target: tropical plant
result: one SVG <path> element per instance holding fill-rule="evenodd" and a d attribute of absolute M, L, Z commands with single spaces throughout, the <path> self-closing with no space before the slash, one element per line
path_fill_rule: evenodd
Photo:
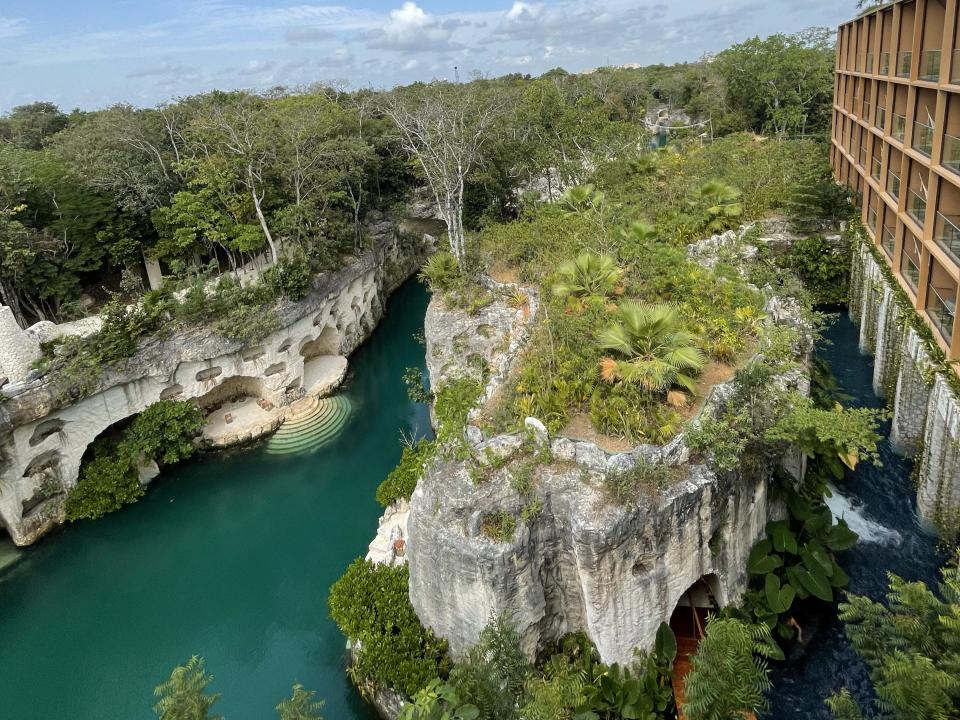
<path fill-rule="evenodd" d="M 460 700 L 478 708 L 480 720 L 507 720 L 518 717 L 519 704 L 532 669 L 521 648 L 519 636 L 506 615 L 501 614 L 491 618 L 479 637 L 477 642 L 455 666 L 450 674 L 449 682 L 455 688 Z"/>
<path fill-rule="evenodd" d="M 651 392 L 664 392 L 674 385 L 693 392 L 696 386 L 694 376 L 702 370 L 707 361 L 698 345 L 696 336 L 685 328 L 676 307 L 662 303 L 652 304 L 629 302 L 619 308 L 620 320 L 599 334 L 598 343 L 601 348 L 615 351 L 625 359 L 604 358 L 601 362 L 601 377 L 608 382 L 619 380 L 637 384 Z"/>
<path fill-rule="evenodd" d="M 895 575 L 890 574 L 890 589 L 885 602 L 878 602 L 862 596 L 850 595 L 840 606 L 840 615 L 852 645 L 867 664 L 876 695 L 874 718 L 947 720 L 960 715 L 960 553 L 955 551 L 952 561 L 943 571 L 938 594 L 921 582 L 909 582 Z M 845 690 L 827 700 L 838 720 L 859 720 L 864 716 L 850 695 Z"/>
<path fill-rule="evenodd" d="M 700 186 L 696 193 L 696 204 L 703 209 L 707 217 L 706 227 L 708 231 L 719 232 L 728 229 L 738 222 L 743 212 L 743 206 L 740 201 L 741 191 L 716 179 L 712 179 Z"/>
<path fill-rule="evenodd" d="M 291 697 L 283 700 L 276 707 L 277 712 L 280 720 L 323 720 L 320 713 L 325 703 L 321 700 L 314 700 L 316 692 L 306 690 L 300 683 L 293 685 Z"/>
<path fill-rule="evenodd" d="M 203 659 L 197 656 L 192 656 L 185 665 L 175 667 L 168 680 L 157 686 L 154 692 L 157 701 L 153 709 L 160 720 L 222 720 L 222 716 L 210 714 L 210 709 L 220 698 L 220 693 L 208 694 L 207 689 L 214 679 L 206 673 Z"/>
<path fill-rule="evenodd" d="M 686 703 L 682 709 L 689 720 L 743 720 L 747 712 L 761 712 L 767 705 L 765 694 L 771 687 L 767 658 L 777 655 L 779 651 L 772 639 L 768 628 L 762 624 L 752 626 L 737 619 L 712 617 L 708 621 L 706 632 L 692 661 L 692 668 L 685 681 Z"/>
<path fill-rule="evenodd" d="M 399 716 L 399 720 L 476 720 L 480 715 L 480 711 L 475 705 L 462 703 L 456 689 L 451 685 L 445 683 L 438 678 L 434 678 L 430 683 L 415 694 L 411 702 L 405 704 Z"/>
<path fill-rule="evenodd" d="M 329 599 L 330 615 L 348 639 L 357 644 L 357 651 L 349 672 L 358 686 L 365 687 L 368 682 L 394 688 L 410 697 L 436 677 L 446 676 L 449 669 L 446 641 L 437 638 L 432 632 L 422 626 L 409 600 L 408 589 L 409 576 L 407 566 L 391 567 L 357 558 L 331 587 Z"/>
<path fill-rule="evenodd" d="M 604 203 L 605 197 L 604 193 L 600 191 L 592 184 L 586 184 L 569 187 L 565 192 L 561 200 L 569 212 L 575 213 L 594 212 L 600 213 Z"/>
<path fill-rule="evenodd" d="M 448 251 L 439 251 L 430 256 L 421 268 L 418 277 L 429 286 L 433 292 L 446 292 L 453 289 L 457 284 L 460 278 L 460 265 L 456 258 Z"/>
<path fill-rule="evenodd" d="M 812 597 L 830 603 L 834 598 L 834 590 L 845 587 L 849 581 L 847 575 L 837 563 L 834 554 L 852 547 L 858 539 L 842 518 L 834 522 L 831 510 L 821 501 L 812 502 L 788 486 L 784 491 L 789 512 L 789 519 L 767 522 L 767 537 L 754 545 L 748 559 L 747 570 L 756 580 L 755 586 L 760 589 L 748 591 L 745 600 L 755 617 L 771 630 L 776 628 L 782 637 L 792 637 L 794 625 L 782 621 L 793 605 L 795 598 L 803 600 Z"/>
<path fill-rule="evenodd" d="M 561 264 L 557 271 L 559 278 L 551 290 L 556 297 L 563 298 L 607 297 L 613 293 L 624 272 L 617 267 L 615 261 L 610 257 L 589 252 L 583 252 L 574 259 Z"/>

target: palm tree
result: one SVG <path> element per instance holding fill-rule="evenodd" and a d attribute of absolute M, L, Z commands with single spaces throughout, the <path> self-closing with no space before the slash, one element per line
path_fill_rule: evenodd
<path fill-rule="evenodd" d="M 572 260 L 561 264 L 557 271 L 560 279 L 553 287 L 553 294 L 558 298 L 595 296 L 605 297 L 613 292 L 622 276 L 623 272 L 610 257 L 585 251 Z"/>
<path fill-rule="evenodd" d="M 563 203 L 568 206 L 568 211 L 576 213 L 583 212 L 589 210 L 600 212 L 604 201 L 604 193 L 596 189 L 594 185 L 590 184 L 585 185 L 573 186 L 567 189 L 562 198 Z"/>
<path fill-rule="evenodd" d="M 741 196 L 741 191 L 718 180 L 714 179 L 706 182 L 697 190 L 699 204 L 705 204 L 709 221 L 706 229 L 715 232 L 726 230 L 742 215 L 743 209 L 742 204 L 739 200 Z"/>
<path fill-rule="evenodd" d="M 601 362 L 601 376 L 608 382 L 619 380 L 635 383 L 652 392 L 663 392 L 676 385 L 693 393 L 696 385 L 694 376 L 700 372 L 707 362 L 697 343 L 697 337 L 686 329 L 675 306 L 665 304 L 650 304 L 631 302 L 620 306 L 620 320 L 599 334 L 598 343 L 601 348 L 614 351 L 626 359 L 604 358 Z"/>

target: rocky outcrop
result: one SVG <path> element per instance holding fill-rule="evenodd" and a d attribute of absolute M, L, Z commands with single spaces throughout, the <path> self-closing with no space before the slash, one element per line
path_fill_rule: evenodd
<path fill-rule="evenodd" d="M 854 254 L 852 270 L 849 314 L 860 329 L 860 348 L 874 356 L 874 389 L 879 395 L 887 397 L 893 412 L 890 443 L 902 454 L 914 455 L 919 466 L 917 499 L 919 511 L 924 518 L 949 528 L 955 527 L 960 516 L 960 400 L 931 360 L 925 342 L 908 323 L 903 313 L 914 311 L 901 309 L 895 300 L 893 288 L 868 248 L 861 245 Z"/>
<path fill-rule="evenodd" d="M 720 604 L 738 599 L 747 585 L 746 559 L 769 519 L 781 516 L 782 510 L 770 497 L 767 479 L 748 480 L 735 473 L 718 476 L 703 465 L 692 464 L 682 435 L 663 446 L 641 445 L 628 452 L 611 453 L 590 442 L 548 436 L 541 422 L 528 418 L 523 432 L 489 436 L 483 431 L 480 408 L 471 412 L 465 432 L 469 458 L 441 458 L 428 466 L 412 497 L 406 522 L 411 601 L 422 622 L 448 641 L 455 656 L 472 646 L 492 615 L 508 612 L 529 655 L 568 632 L 583 631 L 593 640 L 604 662 L 629 662 L 636 647 L 649 647 L 661 622 L 669 619 L 684 593 L 703 579 Z M 478 324 L 495 315 L 504 321 L 495 326 L 507 332 L 489 357 L 490 379 L 480 405 L 495 396 L 519 356 L 537 315 L 535 293 L 528 312 L 511 316 L 502 298 L 485 316 L 429 323 L 426 334 L 428 357 L 440 348 L 431 369 L 447 377 L 467 370 L 464 354 L 448 353 L 453 334 L 472 338 Z M 636 503 L 624 507 L 611 502 L 603 489 L 603 478 L 632 470 L 640 463 L 667 466 L 672 481 L 662 488 L 654 488 Z M 766 312 L 773 323 L 800 323 L 795 306 L 772 297 Z M 691 247 L 691 256 L 708 259 L 712 250 L 741 242 L 744 230 L 709 239 L 710 247 Z M 512 536 L 496 538 L 485 527 L 491 516 L 508 514 L 516 524 Z M 715 387 L 701 412 L 712 412 L 728 393 L 728 386 Z M 806 393 L 810 384 L 802 372 L 781 379 Z M 798 477 L 803 471 L 802 458 L 791 453 L 784 465 Z"/>
<path fill-rule="evenodd" d="M 226 339 L 204 328 L 146 341 L 133 358 L 105 372 L 95 393 L 76 402 L 65 401 L 55 385 L 43 378 L 5 385 L 0 392 L 0 520 L 18 545 L 31 543 L 61 520 L 64 494 L 75 484 L 84 451 L 106 428 L 139 413 L 161 399 L 196 399 L 203 407 L 236 396 L 259 398 L 278 408 L 303 395 L 305 378 L 318 374 L 311 361 L 350 353 L 366 339 L 383 315 L 386 296 L 418 268 L 428 248 L 423 239 L 397 233 L 392 222 L 383 221 L 369 227 L 375 247 L 341 269 L 315 278 L 313 290 L 304 300 L 279 306 L 280 328 L 254 347 Z"/>

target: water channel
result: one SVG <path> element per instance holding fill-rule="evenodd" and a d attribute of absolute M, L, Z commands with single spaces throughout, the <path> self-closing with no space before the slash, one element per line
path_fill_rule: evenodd
<path fill-rule="evenodd" d="M 945 559 L 938 550 L 936 539 L 918 519 L 911 477 L 912 462 L 894 453 L 887 439 L 890 427 L 888 421 L 883 428 L 884 439 L 880 447 L 882 467 L 861 463 L 855 472 L 848 471 L 829 502 L 834 513 L 843 515 L 852 529 L 861 536 L 857 545 L 840 555 L 839 562 L 850 578 L 849 592 L 883 600 L 888 588 L 887 572 L 892 572 L 911 581 L 923 581 L 934 587 L 939 578 L 939 568 Z M 826 720 L 833 717 L 823 703 L 826 697 L 843 687 L 848 687 L 866 709 L 872 693 L 867 670 L 843 634 L 842 622 L 834 618 L 819 630 L 806 655 L 798 662 L 778 668 L 773 675 L 774 688 L 768 720 Z M 870 357 L 859 353 L 857 328 L 844 313 L 837 316 L 826 330 L 817 352 L 831 367 L 840 388 L 849 398 L 847 405 L 882 408 L 885 402 L 875 395 L 872 388 L 873 364 Z"/>
<path fill-rule="evenodd" d="M 191 654 L 204 655 L 222 698 L 215 708 L 230 720 L 267 719 L 295 680 L 326 698 L 325 717 L 344 720 L 373 718 L 344 675 L 344 640 L 327 615 L 326 596 L 330 585 L 353 558 L 364 553 L 379 514 L 373 491 L 401 456 L 401 431 L 409 435 L 430 432 L 425 409 L 408 401 L 402 377 L 405 367 L 424 367 L 424 352 L 414 335 L 422 330 L 427 294 L 417 283 L 408 283 L 391 298 L 384 322 L 353 358 L 351 377 L 344 390 L 354 406 L 354 416 L 336 441 L 311 455 L 271 456 L 260 446 L 195 459 L 166 472 L 142 501 L 102 520 L 74 525 L 28 549 L 0 577 L 0 700 L 4 716 L 22 720 L 151 718 L 152 688 Z M 894 454 L 885 439 L 880 468 L 862 464 L 841 483 L 830 503 L 862 537 L 841 559 L 853 592 L 881 599 L 887 588 L 886 571 L 934 584 L 943 558 L 916 516 L 910 461 Z M 868 676 L 835 620 L 822 629 L 802 661 L 776 669 L 770 719 L 830 718 L 822 699 L 845 685 L 864 701 L 870 696 Z M 819 350 L 856 406 L 882 407 L 871 388 L 872 362 L 857 350 L 857 330 L 844 314 L 833 321 Z"/>
<path fill-rule="evenodd" d="M 336 441 L 309 455 L 267 456 L 262 445 L 222 454 L 201 456 L 165 472 L 141 501 L 99 521 L 75 524 L 29 548 L 0 577 L 0 716 L 22 720 L 129 720 L 152 718 L 152 688 L 194 653 L 204 656 L 222 698 L 214 708 L 230 720 L 263 720 L 276 716 L 274 708 L 297 680 L 326 699 L 324 717 L 342 720 L 374 718 L 344 674 L 344 639 L 327 614 L 327 589 L 354 558 L 365 553 L 381 510 L 374 500 L 375 487 L 398 462 L 402 448 L 401 431 L 409 435 L 430 432 L 426 410 L 408 400 L 402 376 L 406 367 L 425 367 L 424 351 L 413 335 L 422 331 L 428 293 L 414 280 L 391 297 L 383 323 L 351 359 L 351 378 L 344 390 L 353 405 L 353 417 Z"/>

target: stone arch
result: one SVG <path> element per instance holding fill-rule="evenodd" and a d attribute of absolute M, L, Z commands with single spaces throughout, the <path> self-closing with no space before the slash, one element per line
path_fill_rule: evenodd
<path fill-rule="evenodd" d="M 325 326 L 318 336 L 314 339 L 305 341 L 301 345 L 299 353 L 304 360 L 308 360 L 323 355 L 336 355 L 340 354 L 340 339 L 339 334 L 335 328 L 330 326 Z"/>
<path fill-rule="evenodd" d="M 710 573 L 700 577 L 686 589 L 677 601 L 671 614 L 669 624 L 679 639 L 683 637 L 697 639 L 702 638 L 707 617 L 710 613 L 715 612 L 723 606 L 719 579 L 715 574 Z"/>
<path fill-rule="evenodd" d="M 260 378 L 248 376 L 233 376 L 226 379 L 196 400 L 199 407 L 207 413 L 217 409 L 226 402 L 250 398 L 263 399 L 265 394 L 263 382 Z"/>

